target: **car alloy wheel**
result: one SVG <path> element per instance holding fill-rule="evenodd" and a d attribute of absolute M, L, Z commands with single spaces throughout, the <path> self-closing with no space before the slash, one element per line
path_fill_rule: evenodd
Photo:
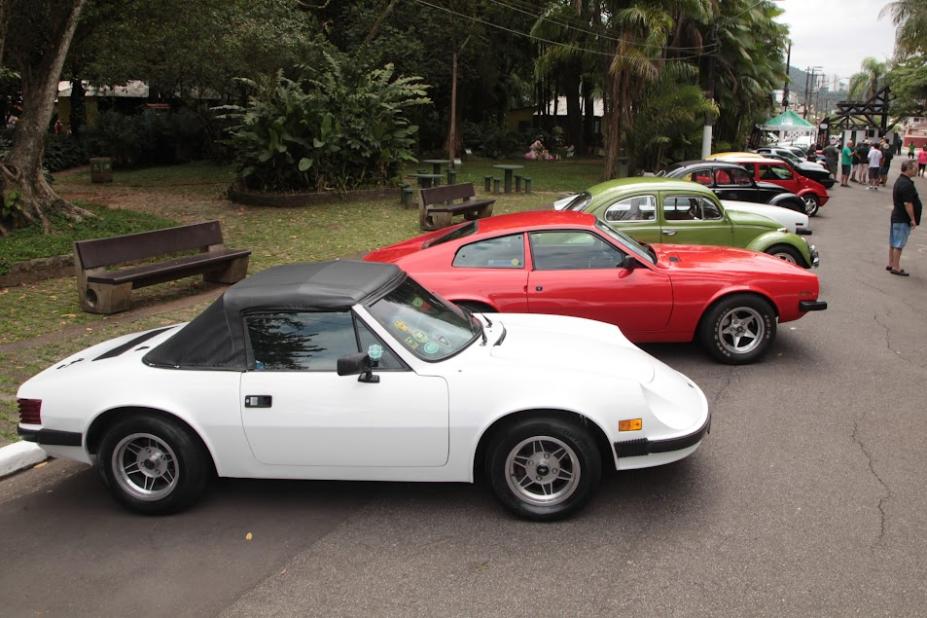
<path fill-rule="evenodd" d="M 572 448 L 563 441 L 551 436 L 537 436 L 523 440 L 512 448 L 506 460 L 506 479 L 510 490 L 527 503 L 538 506 L 557 505 L 569 499 L 578 487 L 581 473 L 578 457 Z"/>
<path fill-rule="evenodd" d="M 798 266 L 803 267 L 805 266 L 805 262 L 798 250 L 791 246 L 781 244 L 775 245 L 765 251 L 770 255 L 786 262 Z"/>
<path fill-rule="evenodd" d="M 718 323 L 718 338 L 720 345 L 732 354 L 741 355 L 749 354 L 760 345 L 765 334 L 765 321 L 758 311 L 749 307 L 737 307 L 725 313 Z"/>
<path fill-rule="evenodd" d="M 180 472 L 178 459 L 172 448 L 165 442 L 150 433 L 135 433 L 127 436 L 118 443 L 113 452 L 111 465 L 115 474 L 115 480 L 124 491 L 143 501 L 154 501 L 164 498 L 176 488 Z"/>
<path fill-rule="evenodd" d="M 704 314 L 699 327 L 699 339 L 707 351 L 717 360 L 723 363 L 739 365 L 754 362 L 763 356 L 768 350 L 776 334 L 776 313 L 772 305 L 763 298 L 755 294 L 735 294 L 719 300 Z"/>
<path fill-rule="evenodd" d="M 802 197 L 805 207 L 805 213 L 810 217 L 815 217 L 819 209 L 819 201 L 816 195 L 809 193 Z"/>
<path fill-rule="evenodd" d="M 602 454 L 588 427 L 568 413 L 540 412 L 506 422 L 494 431 L 486 450 L 484 468 L 493 490 L 500 503 L 518 516 L 539 521 L 549 521 L 565 518 L 580 509 L 593 495 L 602 476 Z"/>

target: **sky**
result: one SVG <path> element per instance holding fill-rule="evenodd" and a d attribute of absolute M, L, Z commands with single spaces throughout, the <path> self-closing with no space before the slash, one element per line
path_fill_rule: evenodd
<path fill-rule="evenodd" d="M 860 70 L 861 61 L 869 55 L 883 61 L 893 55 L 895 27 L 888 15 L 880 20 L 879 13 L 890 0 L 779 0 L 776 4 L 785 11 L 777 20 L 789 26 L 792 43 L 791 65 L 804 70 L 807 66 L 822 66 L 829 80 L 833 75 L 845 78 Z"/>

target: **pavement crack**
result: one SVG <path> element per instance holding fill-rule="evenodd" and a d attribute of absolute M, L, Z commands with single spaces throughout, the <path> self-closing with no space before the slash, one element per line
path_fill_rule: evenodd
<path fill-rule="evenodd" d="M 712 399 L 712 407 L 716 408 L 718 404 L 730 386 L 733 380 L 734 369 L 732 367 L 726 374 L 725 378 L 719 389 L 717 391 Z"/>
<path fill-rule="evenodd" d="M 885 345 L 888 350 L 898 356 L 904 358 L 902 354 L 897 350 L 892 347 L 891 342 L 891 332 L 890 327 L 881 321 L 878 314 L 873 314 L 873 320 L 884 330 L 885 336 Z"/>
<path fill-rule="evenodd" d="M 882 545 L 886 530 L 886 517 L 885 503 L 893 497 L 891 489 L 878 473 L 874 466 L 873 459 L 871 454 L 859 436 L 859 419 L 855 419 L 851 438 L 863 454 L 867 461 L 868 468 L 871 474 L 883 488 L 884 493 L 879 499 L 877 506 L 879 513 L 879 520 L 880 528 L 878 537 L 871 547 L 875 548 Z"/>

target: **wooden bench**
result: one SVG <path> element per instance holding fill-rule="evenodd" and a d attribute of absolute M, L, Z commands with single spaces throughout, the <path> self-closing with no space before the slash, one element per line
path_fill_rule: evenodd
<path fill-rule="evenodd" d="M 421 196 L 420 213 L 420 226 L 422 230 L 434 230 L 451 225 L 454 215 L 463 214 L 466 219 L 471 220 L 491 216 L 494 199 L 476 199 L 472 182 L 424 189 L 420 191 Z"/>
<path fill-rule="evenodd" d="M 129 294 L 132 289 L 201 274 L 206 282 L 233 283 L 246 277 L 251 250 L 225 249 L 219 221 L 201 223 L 102 239 L 79 241 L 74 242 L 75 267 L 81 308 L 87 312 L 105 314 L 123 311 L 129 308 Z M 166 256 L 167 259 L 139 265 L 128 264 Z M 173 254 L 193 250 L 199 253 L 177 257 L 168 257 Z M 112 270 L 106 267 L 127 263 L 126 267 Z"/>

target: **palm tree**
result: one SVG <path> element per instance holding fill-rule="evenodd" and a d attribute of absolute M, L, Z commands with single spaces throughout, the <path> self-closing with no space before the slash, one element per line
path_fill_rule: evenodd
<path fill-rule="evenodd" d="M 884 7 L 880 13 L 880 17 L 890 14 L 894 23 L 897 27 L 896 34 L 896 51 L 899 56 L 903 57 L 917 53 L 918 51 L 927 52 L 927 4 L 922 0 L 894 0 Z"/>
<path fill-rule="evenodd" d="M 853 75 L 850 80 L 849 89 L 849 94 L 851 100 L 872 99 L 884 84 L 888 69 L 887 62 L 883 62 L 871 57 L 866 57 L 861 64 L 861 71 Z"/>

